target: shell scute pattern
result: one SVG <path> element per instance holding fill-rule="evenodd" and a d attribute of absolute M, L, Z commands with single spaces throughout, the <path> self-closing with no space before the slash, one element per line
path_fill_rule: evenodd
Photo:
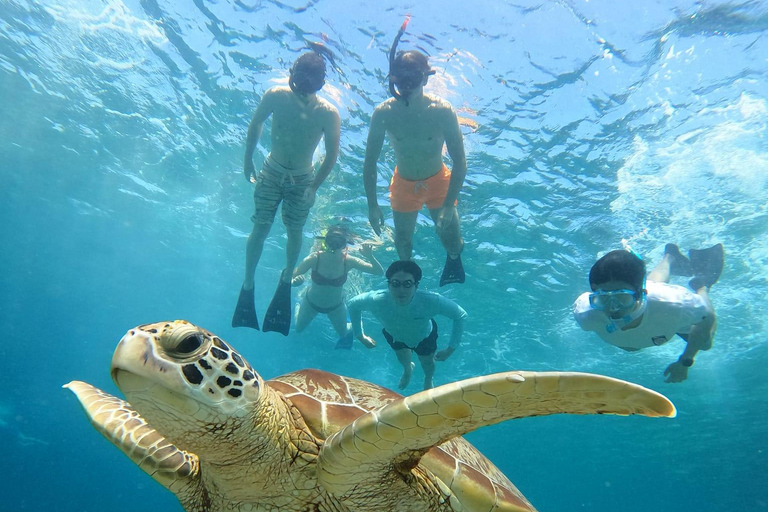
<path fill-rule="evenodd" d="M 377 423 L 375 429 L 355 428 L 354 445 L 359 453 L 372 455 L 380 450 L 389 448 L 403 438 L 422 438 L 424 428 L 440 425 L 443 421 L 441 414 L 451 414 L 461 417 L 468 411 L 463 408 L 456 410 L 448 409 L 431 400 L 411 404 L 412 400 L 405 398 L 404 406 L 423 416 L 410 415 L 397 415 L 384 419 L 373 415 L 363 416 L 366 412 L 376 410 L 402 396 L 394 392 L 373 384 L 316 370 L 302 370 L 268 381 L 269 385 L 285 394 L 302 413 L 308 426 L 325 437 L 354 421 L 356 427 L 363 427 L 362 423 Z M 451 488 L 463 485 L 483 489 L 498 501 L 523 504 L 527 503 L 524 497 L 501 471 L 464 439 L 459 437 L 431 449 L 421 459 L 422 464 Z M 495 403 L 492 396 L 477 390 L 473 401 L 481 404 Z M 327 417 L 321 427 L 318 416 L 323 414 Z M 328 386 L 332 392 L 322 392 L 322 386 Z M 366 432 L 371 434 L 375 431 L 378 435 L 366 438 Z M 309 390 L 321 390 L 318 396 Z M 341 389 L 348 389 L 348 394 L 342 393 Z M 482 506 L 490 506 L 485 501 Z M 329 397 L 335 401 L 328 402 Z"/>
<path fill-rule="evenodd" d="M 287 512 L 397 511 L 536 511 L 512 483 L 485 457 L 460 436 L 476 428 L 512 418 L 564 412 L 575 414 L 611 413 L 674 417 L 675 407 L 661 395 L 629 383 L 595 375 L 530 372 L 501 373 L 466 380 L 405 397 L 374 384 L 317 370 L 303 370 L 264 382 L 243 357 L 216 335 L 183 321 L 147 325 L 131 330 L 119 343 L 112 361 L 112 377 L 127 399 L 123 401 L 77 380 L 70 384 L 96 428 L 157 481 L 176 494 L 185 509 L 193 512 L 236 510 L 283 510 Z"/>

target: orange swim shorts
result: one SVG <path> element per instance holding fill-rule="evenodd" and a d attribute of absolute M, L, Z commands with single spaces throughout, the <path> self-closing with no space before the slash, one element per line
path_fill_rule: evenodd
<path fill-rule="evenodd" d="M 424 180 L 416 181 L 407 180 L 399 176 L 396 166 L 390 184 L 390 201 L 392 210 L 405 213 L 419 211 L 426 204 L 427 208 L 432 209 L 441 208 L 447 194 L 451 172 L 444 163 L 442 169 L 435 174 Z"/>

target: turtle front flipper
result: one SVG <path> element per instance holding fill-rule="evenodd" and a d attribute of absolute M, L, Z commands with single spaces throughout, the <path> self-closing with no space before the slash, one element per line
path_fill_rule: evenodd
<path fill-rule="evenodd" d="M 198 457 L 191 453 L 181 450 L 169 442 L 146 422 L 127 402 L 106 393 L 84 382 L 73 381 L 63 387 L 70 389 L 77 397 L 94 427 L 116 446 L 136 464 L 159 483 L 178 495 L 189 491 L 191 486 L 197 485 L 199 478 L 199 464 Z"/>
<path fill-rule="evenodd" d="M 485 426 L 516 418 L 564 413 L 569 414 L 591 414 L 642 415 L 654 417 L 675 417 L 675 406 L 661 394 L 631 383 L 594 374 L 550 372 L 508 372 L 465 380 L 430 389 L 396 401 L 362 416 L 326 440 L 318 459 L 318 477 L 325 488 L 336 495 L 354 497 L 358 488 L 371 488 L 372 482 L 413 478 L 412 470 L 429 449 L 447 440 Z M 453 511 L 462 509 L 455 494 L 449 496 Z M 361 510 L 368 507 L 356 503 Z"/>

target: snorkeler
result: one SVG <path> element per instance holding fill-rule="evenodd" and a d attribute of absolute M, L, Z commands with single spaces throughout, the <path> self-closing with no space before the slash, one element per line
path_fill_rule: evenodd
<path fill-rule="evenodd" d="M 343 225 L 335 225 L 328 229 L 324 238 L 324 250 L 314 252 L 299 263 L 294 272 L 293 285 L 298 286 L 305 281 L 304 274 L 311 269 L 310 278 L 311 282 L 300 303 L 296 316 L 296 331 L 301 333 L 318 314 L 326 314 L 340 338 L 335 348 L 349 349 L 352 345 L 352 331 L 347 328 L 347 309 L 345 303 L 343 289 L 349 271 L 354 269 L 376 275 L 384 275 L 384 269 L 373 254 L 373 246 L 369 243 L 363 243 L 360 251 L 365 260 L 347 254 L 347 246 L 350 242 L 350 234 Z"/>
<path fill-rule="evenodd" d="M 380 104 L 373 113 L 367 141 L 363 174 L 371 227 L 379 235 L 384 219 L 376 195 L 377 165 L 386 135 L 395 150 L 396 164 L 389 188 L 395 231 L 395 244 L 400 260 L 409 260 L 412 255 L 412 241 L 419 211 L 426 204 L 447 254 L 440 285 L 465 282 L 465 275 L 460 256 L 464 245 L 456 206 L 466 173 L 466 160 L 463 139 L 456 113 L 446 100 L 423 92 L 429 77 L 436 72 L 430 68 L 426 55 L 418 51 L 396 52 L 398 42 L 408 24 L 405 20 L 390 50 L 390 91 L 393 97 Z M 449 169 L 442 160 L 442 151 L 444 144 L 453 162 L 453 168 Z"/>
<path fill-rule="evenodd" d="M 324 86 L 326 69 L 324 58 L 312 51 L 301 55 L 290 68 L 289 87 L 279 86 L 269 89 L 263 96 L 251 120 L 247 136 L 244 167 L 245 178 L 256 184 L 254 192 L 255 211 L 252 217 L 253 227 L 246 248 L 245 276 L 231 325 L 259 329 L 254 297 L 254 274 L 262 252 L 264 243 L 272 226 L 278 205 L 282 202 L 282 219 L 287 233 L 286 252 L 286 263 L 276 291 L 265 316 L 263 330 L 288 334 L 291 320 L 291 281 L 302 243 L 302 230 L 315 199 L 316 192 L 334 166 L 339 152 L 340 118 L 336 108 L 315 94 Z M 272 115 L 270 152 L 257 176 L 252 159 L 264 123 Z M 313 154 L 322 137 L 325 143 L 325 156 L 315 173 L 312 160 Z"/>
<path fill-rule="evenodd" d="M 412 353 L 416 353 L 424 373 L 424 389 L 432 389 L 436 361 L 444 361 L 450 357 L 460 344 L 467 312 L 453 301 L 437 293 L 418 290 L 418 286 L 422 276 L 422 270 L 415 262 L 408 260 L 399 260 L 391 264 L 386 271 L 388 289 L 373 291 L 359 295 L 350 300 L 347 305 L 355 338 L 368 348 L 374 348 L 377 342 L 363 332 L 362 311 L 370 311 L 383 325 L 383 335 L 403 367 L 403 374 L 398 385 L 400 390 L 408 386 L 415 366 L 412 362 Z M 437 314 L 451 319 L 453 324 L 448 347 L 437 351 L 438 330 L 434 318 Z"/>
<path fill-rule="evenodd" d="M 614 250 L 599 259 L 590 270 L 589 279 L 592 292 L 582 294 L 573 305 L 574 317 L 583 330 L 596 332 L 603 340 L 626 351 L 636 351 L 644 348 L 663 344 L 671 340 L 676 334 L 686 341 L 686 346 L 679 358 L 665 369 L 666 382 L 684 382 L 699 350 L 711 349 L 716 327 L 716 315 L 708 294 L 712 285 L 716 283 L 722 271 L 724 258 L 723 246 L 719 244 L 703 250 L 690 249 L 690 259 L 681 254 L 676 244 L 666 244 L 663 260 L 648 274 L 646 283 L 645 264 L 639 256 L 627 250 Z M 671 275 L 694 276 L 688 283 L 695 293 L 681 286 L 667 284 Z"/>

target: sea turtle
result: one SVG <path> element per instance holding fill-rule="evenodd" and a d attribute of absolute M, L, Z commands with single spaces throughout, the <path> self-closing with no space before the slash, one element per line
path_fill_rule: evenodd
<path fill-rule="evenodd" d="M 580 414 L 601 413 L 673 417 L 677 412 L 671 402 L 661 395 L 634 384 L 602 376 L 577 373 L 506 372 L 459 381 L 405 397 L 374 384 L 317 370 L 301 370 L 265 382 L 237 352 L 215 335 L 183 320 L 141 326 L 129 331 L 119 343 L 112 361 L 111 375 L 129 402 L 123 401 L 85 383 L 74 381 L 65 386 L 75 393 L 95 427 L 159 483 L 175 493 L 185 510 L 197 512 L 231 511 L 332 512 L 357 511 L 536 511 L 513 484 L 487 459 L 460 436 L 480 427 L 513 418 L 561 413 Z"/>

